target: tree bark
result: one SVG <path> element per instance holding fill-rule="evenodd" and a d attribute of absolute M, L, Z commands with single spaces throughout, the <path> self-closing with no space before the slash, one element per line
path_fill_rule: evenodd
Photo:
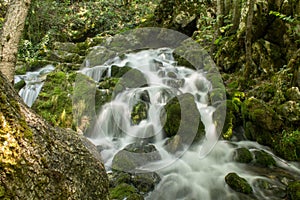
<path fill-rule="evenodd" d="M 100 156 L 95 147 L 84 137 L 71 130 L 52 127 L 47 122 L 37 115 L 29 108 L 23 104 L 20 98 L 6 78 L 0 73 L 0 157 L 0 199 L 7 199 L 101 199 L 105 200 L 109 199 L 108 186 L 108 179 Z"/>
<path fill-rule="evenodd" d="M 244 70 L 244 76 L 245 78 L 249 78 L 252 65 L 253 61 L 252 60 L 252 27 L 254 11 L 254 6 L 255 0 L 249 0 L 249 9 L 247 14 L 246 31 L 245 45 L 246 53 L 246 62 Z"/>
<path fill-rule="evenodd" d="M 4 23 L 1 36 L 0 57 L 0 71 L 7 77 L 9 81 L 13 83 L 16 63 L 17 59 L 18 46 L 22 33 L 30 4 L 31 0 L 11 0 L 6 16 L 6 19 Z"/>

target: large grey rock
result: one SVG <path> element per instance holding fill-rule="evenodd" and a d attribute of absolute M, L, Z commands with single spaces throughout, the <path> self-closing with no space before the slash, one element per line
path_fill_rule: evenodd
<path fill-rule="evenodd" d="M 0 102 L 1 107 L 0 118 L 1 155 L 0 164 L 0 172 L 1 176 L 0 185 L 0 198 L 7 199 L 104 199 L 108 199 L 108 179 L 101 159 L 94 146 L 83 137 L 81 137 L 71 130 L 55 128 L 47 123 L 23 104 L 20 98 L 14 91 L 12 87 L 0 73 L 0 89 L 1 93 Z"/>

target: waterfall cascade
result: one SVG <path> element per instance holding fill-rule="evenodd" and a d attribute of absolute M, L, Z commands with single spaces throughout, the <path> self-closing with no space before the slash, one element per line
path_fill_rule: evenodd
<path fill-rule="evenodd" d="M 233 192 L 225 182 L 224 177 L 231 172 L 235 172 L 246 179 L 253 189 L 254 199 L 281 199 L 271 194 L 279 188 L 271 188 L 262 192 L 257 182 L 263 180 L 272 185 L 283 184 L 261 173 L 244 164 L 239 164 L 233 161 L 233 153 L 237 148 L 245 147 L 251 151 L 263 150 L 272 155 L 276 161 L 276 165 L 300 175 L 300 169 L 295 165 L 286 162 L 273 155 L 269 149 L 256 143 L 248 141 L 230 142 L 221 140 L 214 144 L 218 137 L 212 116 L 215 110 L 210 104 L 208 96 L 212 86 L 204 71 L 197 71 L 180 66 L 176 66 L 171 49 L 162 48 L 145 50 L 139 52 L 126 54 L 123 59 L 115 59 L 103 65 L 82 69 L 81 73 L 88 75 L 97 81 L 110 76 L 112 66 L 128 66 L 141 72 L 147 80 L 147 84 L 140 87 L 129 87 L 115 95 L 113 99 L 102 107 L 98 115 L 95 125 L 90 134 L 90 140 L 96 145 L 101 147 L 101 153 L 108 171 L 112 168 L 114 156 L 128 145 L 140 141 L 146 141 L 154 146 L 162 159 L 146 163 L 135 170 L 156 171 L 161 177 L 161 181 L 146 198 L 150 200 L 155 199 L 186 199 L 193 200 L 206 199 L 239 199 L 243 197 Z M 185 93 L 192 94 L 206 132 L 205 138 L 195 147 L 174 153 L 170 153 L 166 150 L 165 145 L 168 138 L 164 137 L 163 125 L 160 117 L 168 101 L 173 97 Z M 131 122 L 131 113 L 133 108 L 141 99 L 147 103 L 148 115 L 137 124 Z M 138 159 L 140 155 L 134 154 Z"/>

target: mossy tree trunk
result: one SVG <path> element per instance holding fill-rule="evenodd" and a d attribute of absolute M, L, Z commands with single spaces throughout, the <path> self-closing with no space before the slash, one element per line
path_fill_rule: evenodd
<path fill-rule="evenodd" d="M 0 199 L 86 199 L 108 199 L 108 179 L 100 156 L 95 147 L 84 137 L 71 130 L 52 127 L 44 120 L 24 104 L 9 82 L 0 71 L 0 178 Z"/>
<path fill-rule="evenodd" d="M 22 33 L 30 4 L 31 0 L 11 0 L 6 16 L 2 31 L 1 37 L 0 56 L 0 71 L 7 77 L 10 82 L 13 82 L 14 78 L 15 67 L 17 59 L 18 46 Z"/>

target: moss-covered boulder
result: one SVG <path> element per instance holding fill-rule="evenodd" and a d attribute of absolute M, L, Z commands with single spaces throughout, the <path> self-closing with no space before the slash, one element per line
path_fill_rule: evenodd
<path fill-rule="evenodd" d="M 235 173 L 230 173 L 226 175 L 225 180 L 228 185 L 234 190 L 238 192 L 244 193 L 245 194 L 249 194 L 253 193 L 252 187 L 249 184 L 246 179 L 243 178 L 239 176 Z"/>
<path fill-rule="evenodd" d="M 235 150 L 233 157 L 236 162 L 245 163 L 250 163 L 253 159 L 253 157 L 250 151 L 246 148 L 239 148 Z"/>
<path fill-rule="evenodd" d="M 195 103 L 193 95 L 186 93 L 188 94 L 183 94 L 173 98 L 164 106 L 164 112 L 161 113 L 161 120 L 163 125 L 163 129 L 166 137 L 172 137 L 178 134 L 184 143 L 190 143 L 193 141 L 202 139 L 205 134 L 204 124 L 202 123 L 200 114 Z"/>
<path fill-rule="evenodd" d="M 112 172 L 112 173 L 110 177 L 110 187 L 113 188 L 118 187 L 118 185 L 126 183 L 136 188 L 139 194 L 146 194 L 154 189 L 155 185 L 157 185 L 158 184 L 160 180 L 160 176 L 155 172 L 147 172 L 147 171 L 135 173 L 131 173 L 116 171 Z"/>
<path fill-rule="evenodd" d="M 0 118 L 0 144 L 1 148 L 0 161 L 0 172 L 1 176 L 0 185 L 0 198 L 3 199 L 99 199 L 107 200 L 109 198 L 108 191 L 108 181 L 104 166 L 101 160 L 100 154 L 96 151 L 94 146 L 85 138 L 80 136 L 75 132 L 69 129 L 62 129 L 52 126 L 30 109 L 22 103 L 20 97 L 16 94 L 11 85 L 0 73 L 0 103 L 1 107 Z"/>
<path fill-rule="evenodd" d="M 42 89 L 37 99 L 33 104 L 32 108 L 45 119 L 52 124 L 58 126 L 71 128 L 73 125 L 73 117 L 72 102 L 71 95 L 73 91 L 73 84 L 75 80 L 76 75 L 75 73 L 69 74 L 62 72 L 52 72 L 48 74 Z"/>
<path fill-rule="evenodd" d="M 258 151 L 254 151 L 254 156 L 255 158 L 254 163 L 257 165 L 264 167 L 271 167 L 276 166 L 276 162 L 272 156 L 266 152 L 262 150 Z"/>
<path fill-rule="evenodd" d="M 288 200 L 296 200 L 300 199 L 300 181 L 297 181 L 289 183 L 288 187 L 287 188 L 287 196 Z"/>
<path fill-rule="evenodd" d="M 275 147 L 274 150 L 276 154 L 288 160 L 295 161 L 299 161 L 300 159 L 300 131 L 298 130 L 292 131 L 294 130 L 284 130 L 280 136 L 279 136 Z"/>
<path fill-rule="evenodd" d="M 281 126 L 282 128 L 283 123 L 278 114 L 268 105 L 264 101 L 251 97 L 243 102 L 242 107 L 242 113 L 244 120 L 244 125 L 246 137 L 251 140 L 255 140 L 260 143 L 265 145 L 274 146 L 274 144 L 276 133 L 280 132 Z"/>
<path fill-rule="evenodd" d="M 274 132 L 280 129 L 282 125 L 282 120 L 281 122 L 280 118 L 276 112 L 269 106 L 263 101 L 252 97 L 243 102 L 243 114 L 245 118 L 253 122 L 260 127 L 270 131 L 274 131 Z"/>

